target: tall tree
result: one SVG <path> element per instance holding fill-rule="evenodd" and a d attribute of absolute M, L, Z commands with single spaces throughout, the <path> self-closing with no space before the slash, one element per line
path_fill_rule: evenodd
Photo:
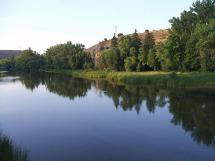
<path fill-rule="evenodd" d="M 158 60 L 156 56 L 156 52 L 155 49 L 150 49 L 149 51 L 147 63 L 149 67 L 153 70 L 155 70 L 159 69 L 159 64 Z"/>
<path fill-rule="evenodd" d="M 201 67 L 201 71 L 214 71 L 215 69 L 215 20 L 211 20 L 208 24 L 198 24 L 194 32 L 191 37 L 190 41 L 189 42 L 190 46 L 187 46 L 186 65 L 187 69 L 192 70 L 196 70 Z"/>
<path fill-rule="evenodd" d="M 126 57 L 128 57 L 130 52 L 131 44 L 131 40 L 130 36 L 123 36 L 123 35 L 119 37 L 118 42 L 118 48 L 120 52 L 120 70 L 124 70 L 124 65 Z"/>
<path fill-rule="evenodd" d="M 199 56 L 192 47 L 195 40 L 192 36 L 196 28 L 197 24 L 201 23 L 206 24 L 208 24 L 210 19 L 211 19 L 215 18 L 215 6 L 213 1 L 211 0 L 203 0 L 201 1 L 199 0 L 194 3 L 193 4 L 189 11 L 186 11 L 182 12 L 181 16 L 176 18 L 177 17 L 173 17 L 170 21 L 170 22 L 172 26 L 170 35 L 166 44 L 166 49 L 165 49 L 171 56 L 172 65 L 172 69 L 177 70 L 199 70 L 200 68 Z"/>
<path fill-rule="evenodd" d="M 130 56 L 126 58 L 125 63 L 125 67 L 126 71 L 136 71 L 138 63 L 137 57 L 135 56 Z"/>
<path fill-rule="evenodd" d="M 139 48 L 141 47 L 141 40 L 138 34 L 136 28 L 135 31 L 132 35 L 131 38 L 131 46 L 135 48 L 137 52 L 138 50 L 139 52 Z"/>
<path fill-rule="evenodd" d="M 149 67 L 147 63 L 148 55 L 150 50 L 153 49 L 153 48 L 155 44 L 155 42 L 153 34 L 148 31 L 150 30 L 147 30 L 146 29 L 144 38 L 142 42 L 142 46 L 139 50 L 140 54 L 138 58 L 139 58 L 139 61 L 138 70 L 149 70 Z"/>
<path fill-rule="evenodd" d="M 48 48 L 45 54 L 48 64 L 48 68 L 61 69 L 84 69 L 84 67 L 94 66 L 93 65 L 93 61 L 90 55 L 87 53 L 85 51 L 84 45 L 80 44 L 73 44 L 70 42 L 68 42 L 64 44 L 59 44 Z"/>
<path fill-rule="evenodd" d="M 101 53 L 102 55 L 102 59 L 104 68 L 105 68 L 118 71 L 119 69 L 120 71 L 120 53 L 118 49 L 117 48 L 114 48 L 106 50 Z"/>
<path fill-rule="evenodd" d="M 143 49 L 145 54 L 148 55 L 149 51 L 149 50 L 153 48 L 155 44 L 155 42 L 153 34 L 148 31 L 150 30 L 146 30 L 145 32 L 145 36 L 142 43 Z"/>
<path fill-rule="evenodd" d="M 15 66 L 16 70 L 26 71 L 28 72 L 41 70 L 45 68 L 46 62 L 44 56 L 40 55 L 35 51 L 33 51 L 33 50 L 29 48 L 30 49 L 24 50 L 22 51 L 21 55 L 15 58 Z"/>

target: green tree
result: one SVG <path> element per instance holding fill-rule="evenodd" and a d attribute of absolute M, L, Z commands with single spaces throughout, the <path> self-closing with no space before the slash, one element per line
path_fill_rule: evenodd
<path fill-rule="evenodd" d="M 171 59 L 172 61 L 171 55 L 166 48 L 166 43 L 159 43 L 155 46 L 156 52 L 156 56 L 158 60 L 158 61 L 160 64 L 160 68 L 163 70 L 171 70 L 173 65 L 172 66 L 172 62 Z"/>
<path fill-rule="evenodd" d="M 138 58 L 139 58 L 138 71 L 144 70 L 145 71 L 150 69 L 150 67 L 149 67 L 147 62 L 148 58 L 149 50 L 150 52 L 151 48 L 152 50 L 155 44 L 155 42 L 153 34 L 148 31 L 150 30 L 146 30 L 145 33 L 145 34 L 144 38 L 142 42 L 142 46 L 139 50 L 139 54 L 140 54 Z"/>
<path fill-rule="evenodd" d="M 85 67 L 94 66 L 94 64 L 90 54 L 86 53 L 85 50 L 84 45 L 80 44 L 73 44 L 70 42 L 65 43 L 67 44 L 61 44 L 53 46 L 47 49 L 46 53 L 45 54 L 47 60 L 48 66 L 48 68 L 55 69 L 84 69 Z"/>
<path fill-rule="evenodd" d="M 177 18 L 173 17 L 170 21 L 170 22 L 172 26 L 171 30 L 170 35 L 166 44 L 166 48 L 169 53 L 171 54 L 172 68 L 174 70 L 183 70 L 184 68 L 184 61 L 185 57 L 186 45 L 190 37 L 190 36 L 195 28 L 196 24 L 196 15 L 190 11 L 184 11 L 179 18 Z"/>
<path fill-rule="evenodd" d="M 145 53 L 143 48 L 140 48 L 139 51 L 138 60 L 138 64 L 137 71 L 142 71 L 146 70 L 147 66 L 147 55 Z"/>
<path fill-rule="evenodd" d="M 131 47 L 130 50 L 129 54 L 130 56 L 134 56 L 137 57 L 138 55 L 138 53 L 135 47 Z"/>
<path fill-rule="evenodd" d="M 130 56 L 126 58 L 125 61 L 125 70 L 128 71 L 136 71 L 138 63 L 137 57 L 135 56 Z"/>
<path fill-rule="evenodd" d="M 187 47 L 187 53 L 186 64 L 187 68 L 192 70 L 195 69 L 195 70 L 197 69 L 192 67 L 194 66 L 195 68 L 196 66 L 201 68 L 202 71 L 214 71 L 215 69 L 215 20 L 211 20 L 208 24 L 198 24 L 194 32 L 191 37 L 190 41 L 189 42 L 190 45 L 188 49 Z M 196 62 L 198 63 L 193 63 L 191 62 Z"/>
<path fill-rule="evenodd" d="M 173 70 L 199 70 L 200 68 L 200 61 L 199 54 L 197 54 L 195 49 L 192 49 L 192 48 L 196 42 L 195 38 L 193 38 L 193 34 L 196 28 L 197 24 L 208 24 L 210 20 L 215 18 L 215 6 L 213 1 L 211 0 L 203 0 L 201 1 L 199 0 L 194 3 L 193 4 L 189 11 L 183 11 L 180 17 L 174 17 L 170 20 L 171 26 L 172 24 L 170 35 L 165 46 L 165 51 L 170 54 L 171 61 Z"/>
<path fill-rule="evenodd" d="M 150 30 L 146 30 L 145 32 L 145 36 L 142 42 L 143 49 L 146 56 L 148 55 L 149 51 L 149 50 L 153 48 L 155 44 L 155 42 L 153 34 L 148 31 Z"/>
<path fill-rule="evenodd" d="M 128 57 L 130 52 L 131 44 L 131 40 L 130 36 L 123 36 L 123 35 L 119 37 L 118 42 L 118 48 L 120 52 L 120 69 L 123 70 L 124 70 L 124 65 L 126 57 Z"/>
<path fill-rule="evenodd" d="M 147 63 L 150 68 L 154 70 L 160 69 L 159 68 L 159 64 L 158 60 L 156 56 L 156 53 L 154 49 L 150 49 L 149 51 Z"/>
<path fill-rule="evenodd" d="M 15 58 L 13 57 L 8 58 L 0 59 L 0 69 L 3 70 L 10 71 L 15 70 Z"/>
<path fill-rule="evenodd" d="M 41 70 L 45 69 L 46 63 L 44 56 L 40 55 L 35 51 L 33 51 L 33 50 L 29 48 L 30 49 L 24 50 L 22 51 L 21 55 L 15 58 L 15 69 L 17 70 L 24 71 L 28 72 Z"/>
<path fill-rule="evenodd" d="M 138 34 L 136 28 L 135 31 L 131 36 L 131 46 L 135 48 L 137 52 L 138 50 L 139 52 L 139 48 L 141 47 L 141 40 Z"/>
<path fill-rule="evenodd" d="M 215 1 L 213 0 L 201 0 L 203 1 L 198 0 L 197 1 L 193 3 L 192 7 L 190 9 L 195 15 L 196 13 L 197 21 L 200 23 L 207 23 L 212 19 L 215 17 Z"/>
<path fill-rule="evenodd" d="M 116 48 L 111 48 L 113 49 L 109 49 L 102 52 L 102 60 L 104 64 L 104 67 L 109 69 L 118 71 L 120 66 L 120 51 Z"/>

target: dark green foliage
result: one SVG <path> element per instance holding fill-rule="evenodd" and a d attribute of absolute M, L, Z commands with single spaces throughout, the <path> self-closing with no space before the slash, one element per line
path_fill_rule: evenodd
<path fill-rule="evenodd" d="M 145 36 L 142 42 L 142 48 L 140 48 L 140 55 L 139 57 L 142 63 L 142 70 L 146 71 L 147 70 L 156 69 L 156 64 L 155 62 L 152 66 L 152 57 L 154 57 L 154 59 L 156 59 L 155 56 L 156 57 L 154 49 L 155 41 L 152 33 L 148 32 L 150 31 L 148 30 L 145 31 Z M 154 51 L 154 55 L 152 56 L 152 53 L 148 53 L 151 51 Z M 139 71 L 141 71 L 140 69 Z"/>
<path fill-rule="evenodd" d="M 11 58 L 0 59 L 0 70 L 4 70 L 9 71 L 14 69 L 15 67 L 15 62 L 14 57 L 9 57 Z"/>
<path fill-rule="evenodd" d="M 215 6 L 213 0 L 201 0 L 203 1 L 197 0 L 192 6 L 189 11 L 182 12 L 181 16 L 177 18 L 173 17 L 170 21 L 172 26 L 170 35 L 165 45 L 163 53 L 167 55 L 170 59 L 171 63 L 171 68 L 169 69 L 175 70 L 198 71 L 215 71 L 214 64 L 214 48 L 215 50 L 214 41 L 214 23 L 212 22 L 215 18 Z"/>
<path fill-rule="evenodd" d="M 130 56 L 125 59 L 125 70 L 128 71 L 136 71 L 137 69 L 138 61 L 137 57 L 133 55 L 134 56 Z"/>
<path fill-rule="evenodd" d="M 120 52 L 120 70 L 124 70 L 124 64 L 125 60 L 130 54 L 131 43 L 131 39 L 130 36 L 123 36 L 123 35 L 119 37 L 118 42 L 118 48 Z"/>
<path fill-rule="evenodd" d="M 139 49 L 141 45 L 141 43 L 140 39 L 136 30 L 135 29 L 135 33 L 131 36 L 125 36 L 122 34 L 121 33 L 117 39 L 115 36 L 114 36 L 111 41 L 111 48 L 107 50 L 102 51 L 101 54 L 101 58 L 98 60 L 99 62 L 98 68 L 101 69 L 109 69 L 119 71 L 127 70 L 132 71 L 136 71 L 138 62 Z"/>
<path fill-rule="evenodd" d="M 130 50 L 130 54 L 128 55 L 132 56 L 136 56 L 135 57 L 139 54 L 135 47 L 131 47 Z"/>
<path fill-rule="evenodd" d="M 65 43 L 67 44 L 61 44 L 53 46 L 48 49 L 47 50 L 45 54 L 47 61 L 48 68 L 55 69 L 74 69 L 72 70 L 80 69 L 84 69 L 85 67 L 92 68 L 93 66 L 93 62 L 90 56 L 84 50 L 84 46 L 80 44 L 75 44 L 75 45 L 70 42 Z"/>
<path fill-rule="evenodd" d="M 107 69 L 114 70 L 118 71 L 120 67 L 120 53 L 118 49 L 117 48 L 114 48 L 106 50 L 102 53 L 102 61 L 103 67 Z"/>
<path fill-rule="evenodd" d="M 160 64 L 160 68 L 163 70 L 171 70 L 173 65 L 172 66 L 172 61 L 170 60 L 172 60 L 171 56 L 172 56 L 168 51 L 166 48 L 166 43 L 160 43 L 155 46 L 156 51 L 156 55 L 159 63 Z"/>
<path fill-rule="evenodd" d="M 15 58 L 15 69 L 21 71 L 25 71 L 29 72 L 32 71 L 36 71 L 45 69 L 46 62 L 44 56 L 40 55 L 31 49 L 27 49 L 29 50 L 24 50 L 21 55 Z"/>
<path fill-rule="evenodd" d="M 79 44 L 74 45 L 70 42 L 69 42 L 65 44 L 56 45 L 47 49 L 47 50 L 45 54 L 41 55 L 31 49 L 29 49 L 22 51 L 21 55 L 14 58 L 14 57 L 9 58 L 0 60 L 0 69 L 5 70 L 15 70 L 19 71 L 32 72 L 44 70 L 55 69 L 76 69 L 74 70 L 81 69 L 90 69 L 94 67 L 94 64 L 92 59 L 89 54 L 84 51 L 85 50 L 83 45 Z"/>
<path fill-rule="evenodd" d="M 192 12 L 196 14 L 196 16 L 198 23 L 207 23 L 210 19 L 214 19 L 215 17 L 215 1 L 213 0 L 201 0 L 203 1 L 197 0 L 190 9 Z"/>
<path fill-rule="evenodd" d="M 215 19 L 213 20 L 212 20 L 207 24 L 198 24 L 192 36 L 191 37 L 191 43 L 193 44 L 192 48 L 194 49 L 193 53 L 197 55 L 196 57 L 194 56 L 195 59 L 200 60 L 199 62 L 201 67 L 201 71 L 214 71 L 215 69 Z"/>
<path fill-rule="evenodd" d="M 139 51 L 139 49 L 141 45 L 141 41 L 136 29 L 135 28 L 135 32 L 132 34 L 131 39 L 131 43 L 132 47 L 133 47 L 137 50 L 135 51 Z"/>
<path fill-rule="evenodd" d="M 159 64 L 158 60 L 156 56 L 156 53 L 154 49 L 150 49 L 148 55 L 148 59 L 147 63 L 149 67 L 153 70 L 157 70 L 158 67 L 159 69 Z"/>
<path fill-rule="evenodd" d="M 158 67 L 154 67 L 154 65 L 151 69 L 147 64 L 147 57 L 149 50 L 154 48 L 155 43 L 154 42 L 153 36 L 147 29 L 147 32 L 144 40 L 142 43 L 137 31 L 136 29 L 135 32 L 130 36 L 124 36 L 123 34 L 119 34 L 119 37 L 117 38 L 114 36 L 111 41 L 111 49 L 101 51 L 101 56 L 98 60 L 98 65 L 96 66 L 100 69 L 108 69 L 122 71 L 124 70 L 129 71 L 140 71 L 154 69 L 158 69 Z"/>
<path fill-rule="evenodd" d="M 1 69 L 9 71 L 14 70 L 30 72 L 34 71 L 43 70 L 44 70 L 46 65 L 46 61 L 44 57 L 45 56 L 40 55 L 36 52 L 29 48 L 29 49 L 22 51 L 21 55 L 17 56 L 18 57 L 13 57 L 0 60 L 0 67 Z"/>
<path fill-rule="evenodd" d="M 149 32 L 149 30 L 146 30 L 145 33 L 146 34 L 143 40 L 142 44 L 144 53 L 147 55 L 148 55 L 149 51 L 149 50 L 153 48 L 155 44 L 154 38 L 152 33 Z"/>

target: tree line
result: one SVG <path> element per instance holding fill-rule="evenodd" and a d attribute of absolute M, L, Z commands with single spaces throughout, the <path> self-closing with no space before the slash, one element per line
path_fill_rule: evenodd
<path fill-rule="evenodd" d="M 98 69 L 108 69 L 120 71 L 138 71 L 161 70 L 186 71 L 215 71 L 215 1 L 209 0 L 197 0 L 192 6 L 189 10 L 181 13 L 180 17 L 173 17 L 170 21 L 171 25 L 170 34 L 167 41 L 156 44 L 152 33 L 147 30 L 145 32 L 145 36 L 143 40 L 141 40 L 136 30 L 131 36 L 127 35 L 119 34 L 116 38 L 115 34 L 111 41 L 111 48 L 104 50 L 99 54 L 101 55 L 98 61 Z"/>
<path fill-rule="evenodd" d="M 64 44 L 59 44 L 51 47 L 47 49 L 45 53 L 41 55 L 35 51 L 29 48 L 29 49 L 22 51 L 21 55 L 16 57 L 12 57 L 5 59 L 1 59 L 0 62 L 0 68 L 4 70 L 12 70 L 30 72 L 34 71 L 51 70 L 65 70 L 69 69 L 73 70 L 86 69 L 93 68 L 93 62 L 89 54 L 85 52 L 84 45 L 80 44 L 72 44 L 72 42 L 68 42 Z"/>
<path fill-rule="evenodd" d="M 192 4 L 192 5 L 188 11 L 183 11 L 179 17 L 173 17 L 170 21 L 171 25 L 171 29 L 169 29 L 170 34 L 167 41 L 156 44 L 152 33 L 148 30 L 145 31 L 145 35 L 143 40 L 141 40 L 136 30 L 132 35 L 122 35 L 124 34 L 115 35 L 111 40 L 111 44 L 110 48 L 101 50 L 99 58 L 97 58 L 95 63 L 92 55 L 86 52 L 84 46 L 81 44 L 73 44 L 70 42 L 53 46 L 47 49 L 46 54 L 41 55 L 30 49 L 24 50 L 20 56 L 14 58 L 0 59 L 0 69 L 11 70 L 11 69 L 27 71 L 50 69 L 55 69 L 59 70 L 68 69 L 76 70 L 89 69 L 110 70 L 119 71 L 146 71 L 159 70 L 182 71 L 215 71 L 215 0 L 198 0 Z"/>
<path fill-rule="evenodd" d="M 117 38 L 115 34 L 114 36 L 111 40 L 111 47 L 108 49 L 101 51 L 100 56 L 97 61 L 97 66 L 95 66 L 99 69 L 107 69 L 119 71 L 139 71 L 156 70 L 160 70 L 161 68 L 158 63 L 158 60 L 155 55 L 155 42 L 152 33 L 150 33 L 149 30 L 144 31 L 146 32 L 145 37 L 143 41 L 142 42 L 137 32 L 137 30 L 135 30 L 135 31 L 131 36 L 127 35 L 119 34 Z"/>

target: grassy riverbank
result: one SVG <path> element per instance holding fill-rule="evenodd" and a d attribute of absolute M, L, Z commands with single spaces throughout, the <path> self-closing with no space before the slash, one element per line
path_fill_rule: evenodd
<path fill-rule="evenodd" d="M 113 82 L 131 84 L 136 84 L 134 85 L 143 84 L 152 84 L 170 86 L 168 87 L 177 86 L 184 86 L 193 87 L 193 86 L 201 88 L 215 87 L 215 73 L 192 72 L 179 73 L 171 72 L 116 72 L 96 71 L 49 71 L 47 72 L 62 74 L 66 74 L 70 75 L 74 77 L 92 79 L 102 79 L 107 80 Z"/>

